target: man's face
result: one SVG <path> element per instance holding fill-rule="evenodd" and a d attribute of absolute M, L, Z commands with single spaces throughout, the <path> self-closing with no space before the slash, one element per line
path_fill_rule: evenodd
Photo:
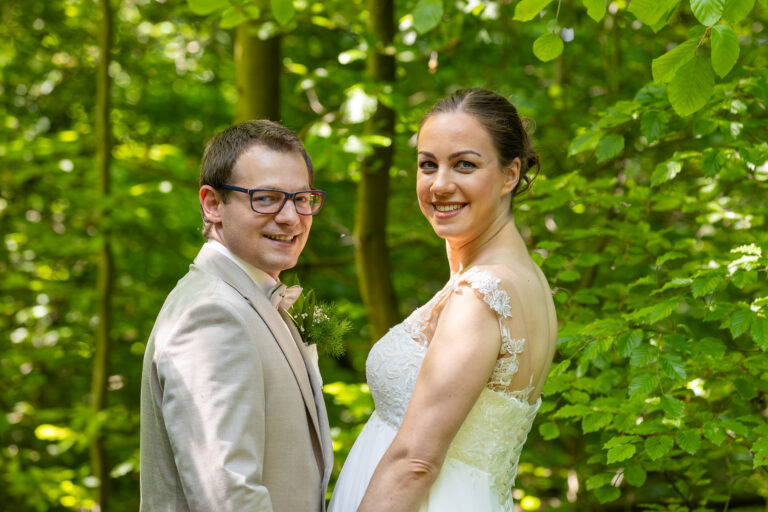
<path fill-rule="evenodd" d="M 230 190 L 227 203 L 218 202 L 218 221 L 217 232 L 219 241 L 237 256 L 276 279 L 281 271 L 294 267 L 306 243 L 312 223 L 312 216 L 298 215 L 293 201 L 288 200 L 278 214 L 259 214 L 252 211 L 248 194 Z M 290 193 L 310 189 L 306 164 L 300 153 L 278 152 L 261 145 L 254 145 L 244 152 L 236 162 L 229 184 L 249 189 L 258 188 L 276 189 Z"/>

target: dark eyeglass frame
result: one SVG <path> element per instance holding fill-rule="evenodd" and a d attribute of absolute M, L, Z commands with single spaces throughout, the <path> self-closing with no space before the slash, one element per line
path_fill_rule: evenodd
<path fill-rule="evenodd" d="M 241 187 L 225 184 L 218 188 L 245 193 L 249 195 L 250 207 L 256 213 L 263 215 L 277 215 L 283 208 L 288 200 L 294 201 L 294 209 L 297 214 L 304 216 L 313 216 L 320 212 L 325 200 L 326 192 L 317 189 L 303 190 L 291 193 L 277 189 L 263 188 L 258 188 L 248 189 Z M 283 194 L 283 200 L 279 207 L 276 211 L 267 213 L 256 210 L 253 204 L 254 193 L 261 192 L 277 192 Z M 316 212 L 304 213 L 300 212 L 296 207 L 295 198 L 300 194 L 305 194 L 308 193 L 322 196 L 320 207 Z"/>

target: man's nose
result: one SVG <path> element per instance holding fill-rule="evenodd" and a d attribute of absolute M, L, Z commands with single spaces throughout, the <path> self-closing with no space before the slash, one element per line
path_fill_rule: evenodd
<path fill-rule="evenodd" d="M 295 203 L 294 203 L 293 199 L 288 199 L 285 203 L 282 208 L 275 216 L 275 221 L 282 224 L 293 224 L 299 221 L 299 216 L 297 212 Z"/>

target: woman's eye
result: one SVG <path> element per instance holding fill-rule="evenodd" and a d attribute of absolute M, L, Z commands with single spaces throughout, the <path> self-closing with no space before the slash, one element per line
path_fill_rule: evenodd
<path fill-rule="evenodd" d="M 425 171 L 429 171 L 437 169 L 437 165 L 433 162 L 429 161 L 419 162 L 419 168 Z"/>
<path fill-rule="evenodd" d="M 457 162 L 456 166 L 459 168 L 468 169 L 473 169 L 477 167 L 474 163 L 466 160 L 462 160 Z"/>

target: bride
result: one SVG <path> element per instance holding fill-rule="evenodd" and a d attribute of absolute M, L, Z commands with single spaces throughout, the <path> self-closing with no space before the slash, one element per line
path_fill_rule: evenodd
<path fill-rule="evenodd" d="M 418 135 L 417 194 L 421 210 L 439 237 L 445 239 L 451 278 L 433 298 L 392 329 L 372 349 L 367 360 L 367 380 L 377 408 L 356 441 L 341 472 L 330 505 L 330 512 L 409 511 L 514 511 L 512 494 L 518 459 L 541 401 L 540 396 L 555 349 L 557 325 L 553 301 L 545 276 L 529 256 L 523 240 L 516 227 L 511 209 L 513 196 L 530 186 L 529 169 L 540 166 L 515 107 L 502 97 L 484 89 L 461 90 L 437 103 L 422 119 Z"/>

